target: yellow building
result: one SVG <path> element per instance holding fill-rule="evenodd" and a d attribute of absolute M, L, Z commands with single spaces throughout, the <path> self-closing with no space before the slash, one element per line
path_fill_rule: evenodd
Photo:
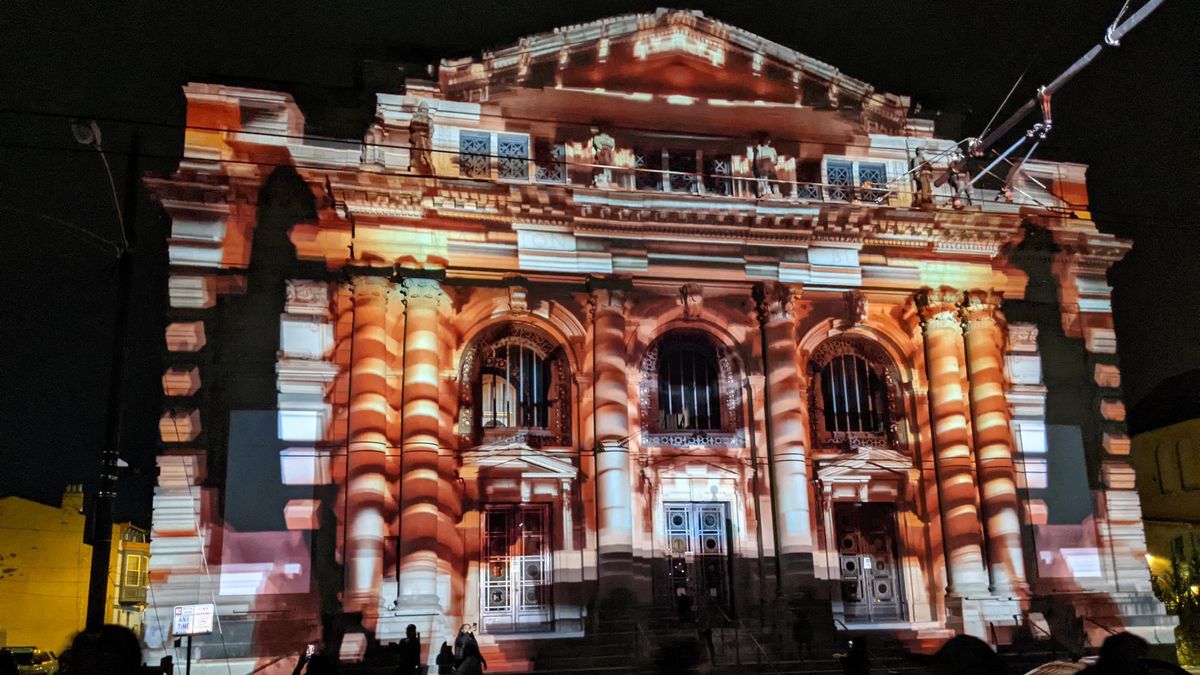
<path fill-rule="evenodd" d="M 29 645 L 60 653 L 73 635 L 85 625 L 91 554 L 91 546 L 84 543 L 85 520 L 82 486 L 67 486 L 60 506 L 56 507 L 17 497 L 0 498 L 0 645 Z M 110 609 L 108 621 L 128 626 L 140 633 L 148 585 L 149 546 L 146 531 L 126 523 L 113 525 L 113 543 L 107 598 Z"/>

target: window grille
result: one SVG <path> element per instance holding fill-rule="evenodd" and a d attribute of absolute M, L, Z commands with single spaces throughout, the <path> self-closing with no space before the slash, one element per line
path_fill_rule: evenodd
<path fill-rule="evenodd" d="M 663 431 L 687 430 L 708 431 L 721 429 L 720 397 L 715 350 L 692 344 L 664 345 L 659 357 L 658 370 L 658 395 L 660 427 Z"/>
<path fill-rule="evenodd" d="M 465 177 L 487 177 L 489 172 L 490 134 L 462 131 L 459 137 L 459 150 L 460 174 Z"/>
<path fill-rule="evenodd" d="M 549 389 L 551 375 L 547 362 L 528 345 L 508 342 L 501 344 L 493 345 L 482 375 L 482 423 L 485 428 L 508 427 L 543 429 L 548 427 Z"/>
<path fill-rule="evenodd" d="M 828 186 L 827 195 L 830 200 L 839 201 L 849 201 L 853 182 L 853 166 L 851 162 L 842 160 L 828 160 L 826 164 L 826 182 Z"/>
<path fill-rule="evenodd" d="M 887 192 L 886 186 L 887 178 L 886 165 L 881 163 L 858 162 L 858 184 L 863 188 L 860 193 L 863 201 L 876 201 L 882 198 Z"/>
<path fill-rule="evenodd" d="M 697 178 L 696 174 L 697 170 L 696 154 L 694 150 L 669 150 L 668 159 L 669 178 L 670 192 L 692 192 Z"/>
<path fill-rule="evenodd" d="M 552 143 L 544 141 L 538 141 L 535 145 L 535 178 L 538 182 L 555 183 L 565 183 L 567 175 L 565 157 L 565 145 L 558 143 Z"/>
<path fill-rule="evenodd" d="M 529 148 L 529 141 L 527 137 L 501 134 L 497 137 L 498 151 L 498 174 L 500 179 L 515 180 L 528 180 L 529 172 L 528 166 Z"/>
<path fill-rule="evenodd" d="M 662 154 L 660 150 L 645 150 L 634 148 L 635 186 L 637 190 L 663 190 L 661 173 L 662 163 Z"/>
<path fill-rule="evenodd" d="M 726 196 L 733 196 L 732 181 L 732 163 L 730 155 L 706 156 L 705 163 L 705 188 L 711 194 Z"/>
<path fill-rule="evenodd" d="M 837 433 L 883 433 L 886 419 L 886 396 L 884 384 L 879 376 L 866 360 L 859 355 L 845 354 L 833 358 L 821 371 L 820 383 L 823 406 L 822 412 L 825 431 Z"/>

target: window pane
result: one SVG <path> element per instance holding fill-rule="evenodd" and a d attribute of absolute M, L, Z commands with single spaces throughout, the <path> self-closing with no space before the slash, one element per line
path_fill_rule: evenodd
<path fill-rule="evenodd" d="M 489 172 L 490 134 L 482 133 L 460 132 L 460 174 L 467 177 L 486 177 Z"/>
<path fill-rule="evenodd" d="M 529 141 L 525 136 L 498 135 L 498 173 L 500 179 L 523 180 L 528 180 L 528 159 Z"/>

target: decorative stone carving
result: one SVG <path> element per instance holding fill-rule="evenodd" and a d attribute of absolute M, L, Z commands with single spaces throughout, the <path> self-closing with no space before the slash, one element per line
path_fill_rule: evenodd
<path fill-rule="evenodd" d="M 329 284 L 323 281 L 305 280 L 290 280 L 286 281 L 285 313 L 315 316 L 328 316 L 330 303 L 329 296 Z"/>
<path fill-rule="evenodd" d="M 432 157 L 432 119 L 429 113 L 429 104 L 423 100 L 413 114 L 409 124 L 410 162 L 410 171 L 416 175 L 433 177 L 435 173 Z"/>
<path fill-rule="evenodd" d="M 919 312 L 920 320 L 926 331 L 938 329 L 951 329 L 957 331 L 962 331 L 959 322 L 959 307 L 961 296 L 957 290 L 947 286 L 942 286 L 937 289 L 924 288 L 915 294 L 914 300 Z"/>
<path fill-rule="evenodd" d="M 1038 329 L 1035 324 L 1023 323 L 1011 323 L 1007 325 L 1009 344 L 1009 350 L 1013 352 L 1034 353 L 1038 351 L 1037 341 L 1038 333 Z"/>
<path fill-rule="evenodd" d="M 627 299 L 625 291 L 617 289 L 593 288 L 589 297 L 589 307 L 593 315 L 598 312 L 609 311 L 624 312 L 626 308 L 626 303 Z"/>
<path fill-rule="evenodd" d="M 401 287 L 405 305 L 422 304 L 437 304 L 448 300 L 446 294 L 442 291 L 440 282 L 435 279 L 419 278 L 406 278 L 401 281 Z"/>
<path fill-rule="evenodd" d="M 848 319 L 851 324 L 857 326 L 865 324 L 869 316 L 869 301 L 866 295 L 860 291 L 856 290 L 846 292 L 846 298 L 848 313 Z"/>
<path fill-rule="evenodd" d="M 757 283 L 752 292 L 759 321 L 767 323 L 779 321 L 790 321 L 794 316 L 793 312 L 796 307 L 795 294 L 792 288 L 782 283 Z"/>
<path fill-rule="evenodd" d="M 702 311 L 704 299 L 702 293 L 702 287 L 698 284 L 686 284 L 680 287 L 678 303 L 683 307 L 684 316 L 688 318 L 695 318 L 699 317 Z"/>
<path fill-rule="evenodd" d="M 520 314 L 529 312 L 527 297 L 528 289 L 524 286 L 514 284 L 508 286 L 506 290 L 507 292 L 509 308 L 511 312 Z"/>

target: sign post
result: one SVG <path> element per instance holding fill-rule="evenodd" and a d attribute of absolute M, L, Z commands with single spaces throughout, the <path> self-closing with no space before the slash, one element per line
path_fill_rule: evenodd
<path fill-rule="evenodd" d="M 186 675 L 190 675 L 190 670 L 192 654 L 192 635 L 198 635 L 209 634 L 213 632 L 215 612 L 215 605 L 211 603 L 204 604 L 175 606 L 173 611 L 172 634 L 177 637 L 187 635 L 187 650 L 185 671 Z"/>

